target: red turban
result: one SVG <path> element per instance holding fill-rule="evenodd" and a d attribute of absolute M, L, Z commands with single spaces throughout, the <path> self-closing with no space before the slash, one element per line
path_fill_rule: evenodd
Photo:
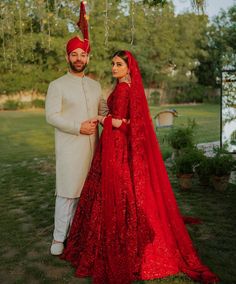
<path fill-rule="evenodd" d="M 74 50 L 78 48 L 80 48 L 86 52 L 87 53 L 91 52 L 90 51 L 89 37 L 88 30 L 88 25 L 85 7 L 83 1 L 82 1 L 80 5 L 80 16 L 77 25 L 83 34 L 84 40 L 82 40 L 78 37 L 74 37 L 68 41 L 66 49 L 68 55 Z"/>
<path fill-rule="evenodd" d="M 71 38 L 68 42 L 66 48 L 68 56 L 73 50 L 74 50 L 78 48 L 80 48 L 86 52 L 87 53 L 91 52 L 90 51 L 90 47 L 88 39 L 82 40 L 78 37 L 75 37 Z"/>

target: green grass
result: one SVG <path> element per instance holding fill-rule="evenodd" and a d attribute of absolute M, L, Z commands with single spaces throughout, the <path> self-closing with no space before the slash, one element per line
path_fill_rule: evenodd
<path fill-rule="evenodd" d="M 220 106 L 216 104 L 197 104 L 195 105 L 188 105 L 161 107 L 159 108 L 155 107 L 151 107 L 150 109 L 153 116 L 159 111 L 165 109 L 169 109 L 173 108 L 177 110 L 179 115 L 176 119 L 175 117 L 174 125 L 178 126 L 182 126 L 186 125 L 189 119 L 195 119 L 198 126 L 197 132 L 196 143 L 205 142 L 210 142 L 215 140 L 219 140 L 220 136 Z"/>
<path fill-rule="evenodd" d="M 1 133 L 0 137 L 1 153 L 1 161 L 7 162 L 12 161 L 21 161 L 25 159 L 31 159 L 39 157 L 47 157 L 48 155 L 52 156 L 53 148 L 53 129 L 46 124 L 44 116 L 42 111 L 34 112 L 7 111 L 5 112 L 0 112 L 0 129 Z"/>
<path fill-rule="evenodd" d="M 49 251 L 52 236 L 54 207 L 55 169 L 53 128 L 46 124 L 43 112 L 0 112 L 0 215 L 0 237 L 1 241 L 0 252 L 0 283 L 6 284 L 63 283 L 91 283 L 87 280 L 74 278 L 74 269 L 66 262 L 62 261 L 55 257 L 50 256 Z M 236 233 L 235 229 L 236 211 L 235 207 L 236 197 L 236 187 L 232 184 L 225 193 L 216 192 L 211 188 L 204 188 L 199 185 L 197 179 L 194 180 L 194 188 L 190 191 L 180 191 L 175 176 L 170 173 L 170 178 L 179 204 L 183 214 L 200 217 L 203 221 L 202 225 L 188 226 L 189 231 L 203 261 L 213 269 L 221 278 L 223 284 L 236 283 L 236 274 L 234 270 L 236 262 Z M 175 125 L 185 125 L 189 117 L 195 117 L 199 125 L 196 142 L 205 142 L 219 140 L 219 107 L 215 105 L 203 105 L 189 106 L 175 106 L 180 115 L 175 121 Z M 187 284 L 194 283 L 184 276 L 178 276 L 166 279 L 144 282 L 150 284 L 158 283 Z M 169 129 L 161 129 L 157 131 L 159 138 L 166 133 Z M 161 109 L 151 108 L 153 115 Z M 163 149 L 168 146 L 161 143 Z"/>
<path fill-rule="evenodd" d="M 151 107 L 150 110 L 153 118 L 159 111 L 173 108 L 177 110 L 179 116 L 174 119 L 174 127 L 179 126 L 185 126 L 188 124 L 188 120 L 192 120 L 194 119 L 197 125 L 195 133 L 195 143 L 203 143 L 215 141 L 220 141 L 220 106 L 216 104 L 196 104 L 192 105 L 174 105 L 158 107 Z M 163 156 L 166 158 L 170 155 L 172 150 L 170 146 L 163 142 L 165 136 L 169 130 L 168 128 L 157 128 L 157 136 L 162 149 Z"/>

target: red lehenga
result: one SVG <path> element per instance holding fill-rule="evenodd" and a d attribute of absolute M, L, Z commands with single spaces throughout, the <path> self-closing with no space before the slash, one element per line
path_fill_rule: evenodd
<path fill-rule="evenodd" d="M 177 205 L 167 174 L 150 117 L 139 70 L 136 62 L 132 54 L 126 51 L 129 61 L 129 65 L 132 81 L 130 86 L 125 83 L 118 83 L 108 100 L 109 111 L 110 115 L 105 119 L 104 128 L 87 178 L 80 198 L 62 258 L 70 261 L 76 269 L 76 277 L 92 277 L 94 284 L 128 284 L 136 280 L 144 280 L 162 278 L 182 272 L 194 280 L 204 283 L 215 283 L 219 281 L 218 277 L 213 273 L 200 260 L 190 238 Z M 130 120 L 130 124 L 117 128 L 112 127 L 111 117 L 121 119 L 125 118 Z"/>

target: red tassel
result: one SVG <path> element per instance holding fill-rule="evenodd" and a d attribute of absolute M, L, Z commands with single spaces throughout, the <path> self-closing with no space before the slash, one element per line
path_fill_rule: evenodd
<path fill-rule="evenodd" d="M 79 22 L 78 20 L 77 25 L 81 31 L 83 35 L 84 39 L 85 40 L 89 40 L 88 26 L 88 22 L 87 22 L 85 6 L 83 2 L 84 1 L 81 1 L 80 8 L 80 13 Z"/>

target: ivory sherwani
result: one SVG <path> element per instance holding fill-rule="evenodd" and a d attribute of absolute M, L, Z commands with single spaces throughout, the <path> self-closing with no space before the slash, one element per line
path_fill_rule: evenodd
<path fill-rule="evenodd" d="M 101 88 L 99 83 L 85 76 L 83 77 L 78 77 L 69 73 L 50 83 L 46 99 L 46 118 L 48 123 L 55 127 L 55 141 L 56 163 L 56 195 L 69 198 L 75 198 L 79 197 L 89 169 L 93 155 L 97 139 L 97 135 L 86 135 L 80 134 L 80 129 L 81 123 L 97 116 L 99 111 L 99 105 L 101 105 Z"/>

